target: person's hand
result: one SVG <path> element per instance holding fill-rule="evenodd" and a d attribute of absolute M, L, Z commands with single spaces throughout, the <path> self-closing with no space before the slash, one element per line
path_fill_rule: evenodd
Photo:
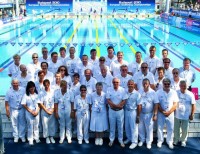
<path fill-rule="evenodd" d="M 57 119 L 59 119 L 59 117 L 58 113 L 55 113 L 56 120 Z"/>
<path fill-rule="evenodd" d="M 6 115 L 8 118 L 9 120 L 10 118 L 10 111 L 8 111 L 10 110 L 6 111 Z"/>
<path fill-rule="evenodd" d="M 53 113 L 53 109 L 48 109 L 46 113 L 50 115 L 54 114 Z"/>
<path fill-rule="evenodd" d="M 190 115 L 189 118 L 189 120 L 193 120 L 194 119 L 194 115 Z"/>
<path fill-rule="evenodd" d="M 32 110 L 31 113 L 34 117 L 38 115 L 38 112 L 34 110 Z"/>
<path fill-rule="evenodd" d="M 153 121 L 156 121 L 157 119 L 157 114 L 154 114 L 153 117 Z"/>
<path fill-rule="evenodd" d="M 169 111 L 163 111 L 163 113 L 167 118 L 171 113 Z"/>
<path fill-rule="evenodd" d="M 139 116 L 137 116 L 136 119 L 136 123 L 139 124 L 140 120 Z"/>
<path fill-rule="evenodd" d="M 76 115 L 77 114 L 73 111 L 71 111 L 70 116 L 70 118 L 75 119 Z"/>

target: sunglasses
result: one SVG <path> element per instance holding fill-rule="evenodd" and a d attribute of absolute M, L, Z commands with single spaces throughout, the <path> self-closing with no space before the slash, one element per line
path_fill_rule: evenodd
<path fill-rule="evenodd" d="M 178 72 L 174 72 L 173 74 L 180 74 Z"/>
<path fill-rule="evenodd" d="M 80 90 L 84 92 L 85 91 L 87 90 Z"/>
<path fill-rule="evenodd" d="M 106 60 L 100 59 L 100 61 L 104 61 Z"/>
<path fill-rule="evenodd" d="M 149 68 L 147 67 L 140 67 L 143 69 Z"/>
<path fill-rule="evenodd" d="M 65 69 L 61 69 L 60 71 L 67 71 Z"/>
<path fill-rule="evenodd" d="M 120 83 L 118 82 L 112 82 L 115 83 Z"/>
<path fill-rule="evenodd" d="M 169 62 L 163 62 L 166 63 L 171 63 Z"/>
<path fill-rule="evenodd" d="M 39 58 L 37 57 L 31 57 L 34 58 Z"/>
<path fill-rule="evenodd" d="M 163 85 L 169 86 L 170 84 L 171 83 L 166 83 Z"/>

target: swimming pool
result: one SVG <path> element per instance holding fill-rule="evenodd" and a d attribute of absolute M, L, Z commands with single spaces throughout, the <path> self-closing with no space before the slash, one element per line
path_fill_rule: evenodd
<path fill-rule="evenodd" d="M 123 51 L 125 54 L 125 59 L 130 62 L 134 60 L 134 53 L 141 50 L 143 58 L 149 54 L 148 50 L 151 45 L 155 45 L 157 49 L 156 55 L 161 58 L 161 52 L 163 48 L 167 48 L 169 51 L 169 57 L 173 62 L 175 67 L 181 67 L 183 57 L 189 57 L 192 61 L 192 67 L 196 72 L 196 80 L 193 84 L 193 87 L 200 87 L 200 82 L 198 82 L 200 74 L 200 59 L 198 55 L 200 47 L 200 35 L 192 33 L 164 24 L 153 19 L 141 19 L 115 18 L 97 17 L 85 18 L 76 16 L 78 17 L 72 18 L 44 19 L 40 18 L 33 18 L 16 22 L 7 26 L 0 28 L 0 50 L 1 54 L 0 59 L 0 95 L 5 95 L 6 92 L 10 84 L 10 79 L 7 75 L 8 68 L 12 61 L 12 56 L 17 53 L 21 55 L 21 63 L 26 64 L 30 62 L 32 53 L 37 52 L 41 57 L 41 47 L 46 46 L 50 53 L 54 51 L 58 52 L 60 47 L 64 46 L 68 47 L 72 45 L 76 47 L 76 55 L 80 56 L 84 54 L 89 54 L 90 48 L 96 48 L 98 57 L 106 55 L 107 51 L 106 49 L 108 45 L 113 45 L 116 51 Z"/>

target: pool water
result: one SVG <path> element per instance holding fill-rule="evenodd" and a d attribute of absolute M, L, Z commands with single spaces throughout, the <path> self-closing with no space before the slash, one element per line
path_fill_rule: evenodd
<path fill-rule="evenodd" d="M 89 54 L 91 48 L 97 48 L 97 56 L 105 56 L 107 53 L 107 45 L 113 45 L 116 51 L 122 51 L 125 53 L 124 58 L 129 62 L 134 61 L 134 55 L 136 51 L 141 51 L 144 59 L 149 53 L 148 49 L 151 45 L 155 45 L 157 49 L 156 55 L 161 58 L 161 52 L 164 47 L 169 50 L 169 58 L 172 60 L 175 67 L 181 67 L 183 58 L 188 57 L 192 60 L 191 67 L 196 71 L 196 80 L 193 84 L 193 87 L 200 87 L 200 82 L 198 82 L 200 74 L 200 60 L 199 56 L 200 42 L 200 35 L 199 35 L 173 27 L 152 19 L 138 19 L 116 18 L 108 18 L 104 17 L 93 18 L 95 17 L 87 18 L 80 17 L 72 18 L 45 19 L 39 18 L 33 18 L 16 22 L 0 28 L 0 50 L 1 54 L 0 59 L 0 95 L 5 95 L 6 92 L 10 85 L 10 78 L 7 74 L 9 65 L 13 62 L 12 56 L 17 53 L 21 55 L 21 64 L 28 64 L 31 60 L 32 53 L 37 52 L 41 57 L 41 48 L 44 46 L 48 48 L 49 52 L 58 51 L 61 46 L 69 47 L 74 45 L 76 49 L 76 55 L 81 57 L 84 54 Z"/>

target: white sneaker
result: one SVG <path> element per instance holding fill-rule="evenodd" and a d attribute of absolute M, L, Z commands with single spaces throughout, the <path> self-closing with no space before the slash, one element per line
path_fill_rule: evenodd
<path fill-rule="evenodd" d="M 113 145 L 113 141 L 110 141 L 109 144 L 110 147 L 114 146 Z"/>
<path fill-rule="evenodd" d="M 175 146 L 179 144 L 178 143 L 177 141 L 173 143 Z"/>
<path fill-rule="evenodd" d="M 103 139 L 101 137 L 99 140 L 99 145 L 102 146 L 103 144 Z"/>
<path fill-rule="evenodd" d="M 170 149 L 174 149 L 174 147 L 172 143 L 169 143 L 168 145 Z"/>
<path fill-rule="evenodd" d="M 151 144 L 147 144 L 147 149 L 151 149 Z"/>
<path fill-rule="evenodd" d="M 143 143 L 141 140 L 138 144 L 139 148 L 140 147 L 144 144 Z"/>
<path fill-rule="evenodd" d="M 60 139 L 59 143 L 62 144 L 64 141 L 64 139 Z"/>
<path fill-rule="evenodd" d="M 18 143 L 18 138 L 14 138 L 14 143 Z"/>
<path fill-rule="evenodd" d="M 21 139 L 24 144 L 26 141 L 26 139 L 25 138 L 21 138 Z"/>
<path fill-rule="evenodd" d="M 157 145 L 158 148 L 161 148 L 162 146 L 162 142 L 158 142 Z"/>
<path fill-rule="evenodd" d="M 89 144 L 89 140 L 84 140 L 86 144 Z"/>
<path fill-rule="evenodd" d="M 54 145 L 55 141 L 53 137 L 52 137 L 50 137 L 51 144 L 52 142 Z"/>
<path fill-rule="evenodd" d="M 33 140 L 29 140 L 29 145 L 32 146 L 33 146 Z"/>
<path fill-rule="evenodd" d="M 128 144 L 130 141 L 131 140 L 127 139 L 124 141 L 124 144 Z"/>
<path fill-rule="evenodd" d="M 38 139 L 34 140 L 37 142 L 35 143 L 39 143 L 42 142 Z"/>
<path fill-rule="evenodd" d="M 71 138 L 68 138 L 67 140 L 70 145 L 72 142 Z"/>
<path fill-rule="evenodd" d="M 96 138 L 95 141 L 95 145 L 99 145 L 99 138 Z"/>
<path fill-rule="evenodd" d="M 181 142 L 181 146 L 184 147 L 186 147 L 186 142 Z"/>
<path fill-rule="evenodd" d="M 47 137 L 46 140 L 46 144 L 50 144 L 51 143 L 49 137 Z"/>
<path fill-rule="evenodd" d="M 129 149 L 133 149 L 138 146 L 136 145 L 138 144 L 133 143 L 129 146 Z"/>
<path fill-rule="evenodd" d="M 123 149 L 125 146 L 126 145 L 122 142 L 120 142 L 120 145 Z"/>
<path fill-rule="evenodd" d="M 78 144 L 82 144 L 82 140 L 78 140 Z"/>

